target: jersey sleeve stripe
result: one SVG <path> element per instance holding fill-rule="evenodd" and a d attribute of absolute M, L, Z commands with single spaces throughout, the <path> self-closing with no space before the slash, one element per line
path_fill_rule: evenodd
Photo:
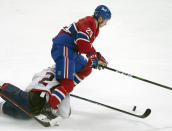
<path fill-rule="evenodd" d="M 67 33 L 71 34 L 74 38 L 77 36 L 78 31 L 76 27 L 75 23 L 73 23 L 68 27 L 64 27 L 62 30 Z"/>
<path fill-rule="evenodd" d="M 89 42 L 90 42 L 88 35 L 82 32 L 78 32 L 77 36 L 75 41 L 79 40 L 83 40 Z"/>

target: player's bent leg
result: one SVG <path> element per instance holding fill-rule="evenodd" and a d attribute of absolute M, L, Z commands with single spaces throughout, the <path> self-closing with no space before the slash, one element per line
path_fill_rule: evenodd
<path fill-rule="evenodd" d="M 2 112 L 5 114 L 14 118 L 21 119 L 30 119 L 30 117 L 25 113 L 13 104 L 7 101 L 2 105 Z"/>
<path fill-rule="evenodd" d="M 73 90 L 74 85 L 74 81 L 75 65 L 75 59 L 77 58 L 77 54 L 75 50 L 71 48 L 66 47 L 68 46 L 64 46 L 60 45 L 62 46 L 55 46 L 56 48 L 56 52 L 57 50 L 59 51 L 55 53 L 57 54 L 56 55 L 52 55 L 54 60 L 55 60 L 56 64 L 56 78 L 60 83 L 60 85 L 55 88 L 52 92 L 52 94 L 48 103 L 53 109 L 58 108 L 57 106 L 59 105 L 66 96 L 67 95 Z"/>
<path fill-rule="evenodd" d="M 2 94 L 2 99 L 3 99 L 7 102 L 4 103 L 2 109 L 3 107 L 3 112 L 6 114 L 16 118 L 29 118 L 26 114 L 13 104 L 9 102 L 8 101 L 4 96 L 3 98 L 3 94 L 4 95 L 13 101 L 17 104 L 23 107 L 26 111 L 30 112 L 31 110 L 29 109 L 31 109 L 29 101 L 29 93 L 25 92 L 21 90 L 17 87 L 11 84 L 7 83 L 5 83 L 1 88 L 0 94 Z"/>
<path fill-rule="evenodd" d="M 78 56 L 78 59 L 77 57 L 75 67 L 76 73 L 74 75 L 74 79 L 75 85 L 79 84 L 81 81 L 85 79 L 85 77 L 86 77 L 91 74 L 92 70 L 92 69 L 88 64 L 87 59 L 84 58 L 84 56 Z"/>
<path fill-rule="evenodd" d="M 1 90 L 2 88 L 1 93 L 5 95 L 15 102 L 17 102 L 15 103 L 21 106 L 25 109 L 29 111 L 30 109 L 29 97 L 29 93 L 27 92 L 22 91 L 22 90 L 15 86 L 9 83 L 7 83 L 1 88 Z M 2 98 L 5 100 L 6 100 L 3 96 Z"/>
<path fill-rule="evenodd" d="M 71 79 L 60 79 L 59 82 L 60 80 L 60 85 L 63 86 L 67 93 L 68 94 L 73 91 L 74 85 L 74 81 Z"/>
<path fill-rule="evenodd" d="M 60 79 L 59 82 L 60 80 L 60 85 L 55 88 L 52 92 L 52 94 L 49 101 L 48 102 L 48 103 L 51 107 L 55 109 L 56 108 L 58 108 L 58 106 L 64 99 L 73 89 L 74 87 L 74 83 L 72 79 Z"/>

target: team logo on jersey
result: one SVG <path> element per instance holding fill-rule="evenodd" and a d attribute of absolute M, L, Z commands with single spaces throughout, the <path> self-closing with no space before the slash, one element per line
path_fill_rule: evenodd
<path fill-rule="evenodd" d="M 106 10 L 103 6 L 101 10 L 105 11 L 106 12 L 107 12 L 107 8 Z"/>
<path fill-rule="evenodd" d="M 93 34 L 93 30 L 92 32 L 91 28 L 87 28 L 86 32 L 90 37 L 91 38 Z"/>
<path fill-rule="evenodd" d="M 60 71 L 58 71 L 57 74 L 60 75 L 63 73 Z"/>

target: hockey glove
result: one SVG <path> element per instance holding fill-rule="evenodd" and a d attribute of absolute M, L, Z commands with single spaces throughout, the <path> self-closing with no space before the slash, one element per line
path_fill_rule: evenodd
<path fill-rule="evenodd" d="M 103 66 L 107 66 L 108 63 L 104 57 L 98 52 L 97 51 L 99 61 L 98 62 L 98 68 L 99 70 L 104 69 Z"/>
<path fill-rule="evenodd" d="M 102 69 L 100 68 L 104 68 L 101 66 L 107 66 L 108 63 L 102 55 L 98 52 L 92 52 L 88 54 L 87 53 L 88 61 L 88 65 L 89 63 L 91 67 L 97 69 L 97 67 L 100 71 Z"/>
<path fill-rule="evenodd" d="M 53 109 L 50 105 L 46 104 L 45 104 L 40 113 L 41 114 L 45 114 L 43 115 L 47 116 L 48 119 L 53 119 L 57 117 L 58 115 L 58 109 Z"/>
<path fill-rule="evenodd" d="M 92 53 L 87 54 L 88 61 L 88 65 L 91 65 L 89 66 L 96 69 L 98 65 L 98 61 L 97 52 L 90 52 Z"/>

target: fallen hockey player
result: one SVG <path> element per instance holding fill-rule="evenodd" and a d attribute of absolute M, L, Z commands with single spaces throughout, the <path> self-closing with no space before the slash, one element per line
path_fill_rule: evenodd
<path fill-rule="evenodd" d="M 58 93 L 60 91 L 55 87 L 59 86 L 60 82 L 56 80 L 56 68 L 55 64 L 54 66 L 48 68 L 41 71 L 41 72 L 37 73 L 33 76 L 32 81 L 28 86 L 25 91 L 24 91 L 17 87 L 9 83 L 5 83 L 0 81 L 0 94 L 5 101 L 0 103 L 0 114 L 2 111 L 2 113 L 15 118 L 25 119 L 29 119 L 30 117 L 27 113 L 25 113 L 28 112 L 42 121 L 49 121 L 53 120 L 53 125 L 58 125 L 60 120 L 64 119 L 69 117 L 71 113 L 70 102 L 69 93 L 65 96 Z M 80 55 L 76 61 L 77 65 L 76 63 L 75 69 L 76 73 L 74 73 L 74 80 L 75 86 L 81 82 L 84 79 L 92 72 L 90 71 L 88 73 L 88 69 L 90 70 L 90 63 L 86 60 L 88 59 L 84 59 L 84 56 Z M 59 100 L 63 99 L 59 105 L 55 108 L 51 108 L 50 101 L 52 97 L 54 97 Z M 20 105 L 26 112 L 19 109 L 15 104 Z M 10 100 L 14 101 L 12 102 L 8 101 Z M 55 118 L 58 121 L 54 121 Z M 5 94 L 6 98 L 4 96 Z"/>
<path fill-rule="evenodd" d="M 46 69 L 34 75 L 32 81 L 28 86 L 25 91 L 24 91 L 13 85 L 9 83 L 6 83 L 0 82 L 0 94 L 4 100 L 0 104 L 0 109 L 1 113 L 5 114 L 12 117 L 22 119 L 30 119 L 30 116 L 29 116 L 12 103 L 7 100 L 3 95 L 7 96 L 10 99 L 20 106 L 25 110 L 35 116 L 39 119 L 43 121 L 46 120 L 50 121 L 55 118 L 60 117 L 58 120 L 69 118 L 70 114 L 71 114 L 70 101 L 69 95 L 66 96 L 58 107 L 59 108 L 54 109 L 50 106 L 49 106 L 48 102 L 51 95 L 52 90 L 57 86 L 59 85 L 59 83 L 55 78 L 55 66 Z M 60 121 L 56 121 L 57 122 L 53 125 L 58 125 Z"/>

